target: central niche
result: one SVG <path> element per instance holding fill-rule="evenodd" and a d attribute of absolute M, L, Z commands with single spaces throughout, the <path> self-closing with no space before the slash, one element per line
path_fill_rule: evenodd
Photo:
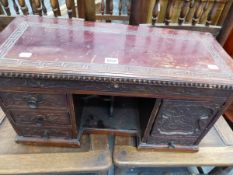
<path fill-rule="evenodd" d="M 108 133 L 118 135 L 125 135 L 140 136 L 145 128 L 149 118 L 154 105 L 155 99 L 149 98 L 124 97 L 118 96 L 93 95 L 92 95 L 84 95 L 74 95 L 74 101 L 76 112 L 76 116 L 79 128 L 79 134 L 86 133 Z"/>

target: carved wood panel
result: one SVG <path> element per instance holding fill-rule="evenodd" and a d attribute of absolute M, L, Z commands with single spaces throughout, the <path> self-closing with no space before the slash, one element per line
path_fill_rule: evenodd
<path fill-rule="evenodd" d="M 37 126 L 52 125 L 71 125 L 71 122 L 70 117 L 68 112 L 64 112 L 48 111 L 43 111 L 31 110 L 27 111 L 23 110 L 10 110 L 11 115 L 14 121 L 14 122 L 22 124 L 32 124 Z"/>
<path fill-rule="evenodd" d="M 26 78 L 22 79 L 18 78 L 0 78 L 0 91 L 4 92 L 5 91 L 25 90 L 28 88 L 36 90 L 40 88 L 45 91 L 49 91 L 54 93 L 55 91 L 61 93 L 78 91 L 85 91 L 112 92 L 121 94 L 125 93 L 128 96 L 133 93 L 134 97 L 136 92 L 139 96 L 143 96 L 148 93 L 150 97 L 160 97 L 158 96 L 165 97 L 183 97 L 187 96 L 190 98 L 220 98 L 224 101 L 231 95 L 232 91 L 230 90 L 218 89 L 206 87 L 201 88 L 191 87 L 182 87 L 181 85 L 177 86 L 163 85 L 152 85 L 145 83 L 132 83 L 134 82 L 121 83 L 113 80 L 111 81 L 105 82 L 101 80 L 97 80 L 93 81 L 89 79 L 81 80 L 74 80 L 76 81 L 70 80 L 71 81 L 65 80 L 47 80 Z"/>
<path fill-rule="evenodd" d="M 23 126 L 25 127 L 19 126 L 15 126 L 18 127 L 19 127 L 20 132 L 20 136 L 31 137 L 38 137 L 47 139 L 50 138 L 68 138 L 66 139 L 72 138 L 72 134 L 71 129 L 59 128 L 49 128 L 37 127 Z"/>
<path fill-rule="evenodd" d="M 9 108 L 22 107 L 28 109 L 36 109 L 51 108 L 66 109 L 67 107 L 66 96 L 64 95 L 51 95 L 45 94 L 25 93 L 0 93 L 0 97 L 1 97 L 5 106 Z"/>
<path fill-rule="evenodd" d="M 151 144 L 155 144 L 176 145 L 190 145 L 195 144 L 199 136 L 201 136 L 204 131 L 208 126 L 211 121 L 216 115 L 219 110 L 223 104 L 222 102 L 214 101 L 216 102 L 202 101 L 174 100 L 168 100 L 163 100 L 159 111 L 156 118 L 152 129 L 150 135 L 148 142 Z"/>

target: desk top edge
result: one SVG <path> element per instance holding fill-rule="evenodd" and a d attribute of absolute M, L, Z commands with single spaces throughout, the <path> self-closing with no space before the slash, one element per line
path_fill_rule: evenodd
<path fill-rule="evenodd" d="M 65 63 L 47 61 L 47 62 L 37 60 L 33 62 L 29 60 L 17 59 L 13 58 L 9 59 L 0 59 L 0 77 L 22 77 L 31 78 L 54 79 L 77 80 L 107 81 L 126 82 L 139 84 L 142 83 L 151 84 L 196 87 L 202 87 L 222 89 L 233 89 L 233 65 L 231 59 L 211 35 L 205 33 L 204 35 L 210 40 L 220 55 L 223 60 L 221 63 L 227 64 L 228 72 L 212 72 L 205 74 L 207 71 L 198 71 L 180 70 L 174 71 L 167 69 L 153 68 L 134 65 L 115 65 L 94 63 L 92 64 L 80 62 L 73 62 L 64 66 Z M 12 32 L 19 22 L 34 20 L 36 21 L 41 20 L 57 23 L 71 23 L 75 22 L 89 25 L 96 24 L 98 26 L 107 27 L 109 24 L 86 22 L 79 20 L 68 21 L 63 19 L 59 19 L 32 17 L 16 17 L 13 21 L 4 31 L 3 29 L 4 34 L 0 34 L 0 39 L 5 37 Z M 140 28 L 144 28 L 141 30 L 146 30 L 149 28 L 144 26 L 142 27 L 129 26 L 120 24 L 112 24 L 109 26 L 121 26 L 124 28 L 128 27 L 133 30 Z M 180 33 L 184 32 L 170 29 L 155 29 L 160 31 Z M 194 33 L 194 35 L 203 35 L 203 32 L 196 32 L 184 31 L 187 33 Z M 41 61 L 43 65 L 41 68 Z M 47 67 L 44 65 L 47 64 Z"/>

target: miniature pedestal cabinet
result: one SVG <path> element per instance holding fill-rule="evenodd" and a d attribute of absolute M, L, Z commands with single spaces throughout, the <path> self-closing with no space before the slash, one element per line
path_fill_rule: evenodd
<path fill-rule="evenodd" d="M 150 27 L 135 27 L 118 24 L 110 24 L 86 22 L 79 20 L 54 19 L 35 17 L 17 17 L 0 33 L 0 98 L 1 106 L 18 135 L 17 142 L 35 144 L 62 146 L 79 146 L 79 138 L 84 133 L 105 133 L 136 136 L 138 141 L 138 148 L 170 149 L 179 150 L 197 150 L 200 141 L 231 102 L 233 93 L 233 64 L 231 59 L 211 35 L 207 33 L 154 28 Z"/>

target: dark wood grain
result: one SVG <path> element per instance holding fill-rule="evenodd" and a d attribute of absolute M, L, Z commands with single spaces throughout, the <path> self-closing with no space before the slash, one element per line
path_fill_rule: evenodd
<path fill-rule="evenodd" d="M 151 2 L 154 6 L 153 10 L 150 8 L 152 19 L 152 26 L 154 26 L 156 20 L 156 27 L 170 28 L 175 29 L 185 30 L 200 31 L 208 32 L 212 33 L 216 38 L 217 36 L 219 43 L 223 46 L 224 42 L 229 35 L 231 28 L 229 30 L 229 24 L 232 23 L 232 20 L 226 20 L 231 18 L 230 15 L 232 11 L 231 7 L 233 2 L 224 0 L 220 1 L 216 0 L 190 0 L 185 0 L 181 2 L 174 0 L 175 1 L 171 0 L 167 1 L 161 1 L 161 9 L 159 12 L 157 7 L 158 5 L 158 1 Z M 175 7 L 180 5 L 182 3 L 180 10 L 179 8 L 173 9 L 173 5 Z M 144 12 L 140 12 L 141 15 Z M 139 14 L 135 15 L 139 17 Z M 148 0 L 147 2 L 151 3 Z M 176 14 L 179 13 L 179 15 Z M 148 24 L 148 19 L 147 22 Z"/>
<path fill-rule="evenodd" d="M 209 11 L 206 23 L 207 27 L 208 26 L 212 24 L 212 21 L 213 17 L 217 10 L 218 5 L 219 5 L 217 1 L 218 0 L 214 0 L 213 4 L 210 11 Z"/>
<path fill-rule="evenodd" d="M 206 129 L 208 124 L 214 119 L 218 111 L 222 104 L 216 103 L 209 102 L 195 101 L 163 100 L 158 114 L 152 129 L 150 137 L 149 142 L 160 144 L 166 144 L 168 147 L 175 148 L 176 145 L 183 145 L 192 144 L 190 145 L 198 144 L 198 136 Z M 180 138 L 185 141 L 183 143 Z"/>
<path fill-rule="evenodd" d="M 55 17 L 61 16 L 61 13 L 59 4 L 58 0 L 50 0 L 51 8 L 52 6 L 53 12 Z"/>
<path fill-rule="evenodd" d="M 15 127 L 19 127 L 20 133 L 21 136 L 30 137 L 37 137 L 46 139 L 53 138 L 63 138 L 68 139 L 72 138 L 72 133 L 70 129 L 60 128 L 50 128 L 34 127 L 30 127 L 30 125 L 26 125 L 28 126 L 17 126 Z"/>
<path fill-rule="evenodd" d="M 0 7 L 0 14 L 3 15 L 4 15 L 3 7 L 1 5 Z"/>
<path fill-rule="evenodd" d="M 38 15 L 39 14 L 37 8 L 35 1 L 36 0 L 29 0 L 29 1 L 33 15 Z"/>
<path fill-rule="evenodd" d="M 138 135 L 138 148 L 150 148 L 174 150 L 197 150 L 199 143 L 233 99 L 233 64 L 230 57 L 210 34 L 202 32 L 193 32 L 180 30 L 166 29 L 143 26 L 136 27 L 117 24 L 108 25 L 99 23 L 85 22 L 81 20 L 66 20 L 57 18 L 53 19 L 34 17 L 18 17 L 11 22 L 0 35 L 0 104 L 19 137 L 18 142 L 49 145 L 62 145 L 77 146 L 82 133 L 89 133 L 125 135 Z M 168 4 L 167 24 L 172 27 L 169 22 L 172 4 Z M 195 20 L 199 19 L 201 13 L 197 10 Z M 65 31 L 70 31 L 67 35 Z"/>
<path fill-rule="evenodd" d="M 181 85 L 171 85 L 167 86 L 163 85 L 152 84 L 150 85 L 135 83 L 122 83 L 98 81 L 89 81 L 88 79 L 85 81 L 78 80 L 76 81 L 69 80 L 64 81 L 54 80 L 47 81 L 49 80 L 33 79 L 35 80 L 24 78 L 25 79 L 7 78 L 1 78 L 1 82 L 0 87 L 1 92 L 15 92 L 16 90 L 20 92 L 35 92 L 42 93 L 48 92 L 51 94 L 63 93 L 67 92 L 82 94 L 91 94 L 108 95 L 112 94 L 118 96 L 125 96 L 148 97 L 155 98 L 164 97 L 171 98 L 194 99 L 220 99 L 225 100 L 232 93 L 231 89 L 221 89 L 221 86 L 212 87 L 210 88 L 206 86 L 200 87 L 196 87 Z M 17 85 L 17 89 L 13 88 Z M 134 91 L 131 90 L 134 89 Z"/>
<path fill-rule="evenodd" d="M 230 34 L 233 29 L 233 21 L 231 20 L 227 20 L 224 22 L 223 29 L 222 27 L 221 32 L 218 37 L 218 40 L 223 47 L 224 45 L 227 40 L 229 36 L 230 38 Z M 232 19 L 233 17 L 233 4 L 232 2 L 228 15 L 227 14 L 226 19 Z"/>
<path fill-rule="evenodd" d="M 80 18 L 85 18 L 85 0 L 77 0 L 78 17 Z"/>
<path fill-rule="evenodd" d="M 197 3 L 197 6 L 195 10 L 194 15 L 192 19 L 192 25 L 196 25 L 198 23 L 199 19 L 200 18 L 203 11 L 203 9 L 205 4 L 201 1 L 203 0 L 199 0 Z"/>
<path fill-rule="evenodd" d="M 10 110 L 10 112 L 12 115 L 12 117 L 15 122 L 15 123 L 24 124 L 31 124 L 36 126 L 55 125 L 70 125 L 71 127 L 71 122 L 69 113 L 65 112 L 61 112 L 45 110 L 41 111 L 35 110 L 21 110 L 17 109 L 15 110 Z"/>
<path fill-rule="evenodd" d="M 158 17 L 159 11 L 160 6 L 159 8 L 160 2 L 160 0 L 156 0 L 155 3 L 154 8 L 153 6 L 153 10 L 152 14 L 153 12 L 152 17 L 152 25 L 155 25 L 156 22 Z"/>
<path fill-rule="evenodd" d="M 223 11 L 218 22 L 218 25 L 223 25 L 224 22 L 226 22 L 226 19 L 230 19 L 226 16 L 230 13 L 232 13 L 232 8 L 231 10 L 233 2 L 233 1 L 226 1 Z"/>
<path fill-rule="evenodd" d="M 169 25 L 170 21 L 171 23 L 171 18 L 174 2 L 174 0 L 169 0 L 171 1 L 168 1 L 166 9 L 164 23 L 167 25 Z"/>
<path fill-rule="evenodd" d="M 18 0 L 18 2 L 20 6 L 21 10 L 24 15 L 28 15 L 29 11 L 28 13 L 28 8 L 25 2 L 25 0 Z"/>
<path fill-rule="evenodd" d="M 35 5 L 39 16 L 42 16 L 42 7 L 41 0 L 35 0 Z"/>
<path fill-rule="evenodd" d="M 186 15 L 187 15 L 189 8 L 190 4 L 190 0 L 184 0 L 181 8 L 180 15 L 178 21 L 178 22 L 180 25 L 184 23 Z"/>
<path fill-rule="evenodd" d="M 84 7 L 85 20 L 90 21 L 95 21 L 96 19 L 96 15 L 95 4 L 94 0 L 86 0 L 83 2 L 84 4 L 85 5 L 80 7 Z"/>
<path fill-rule="evenodd" d="M 16 17 L 6 16 L 1 16 L 0 19 L 0 33 L 12 20 Z"/>
<path fill-rule="evenodd" d="M 53 108 L 66 109 L 67 105 L 66 95 L 53 95 L 47 94 L 21 93 L 0 93 L 0 98 L 2 98 L 4 105 L 8 108 L 14 108 L 19 107 L 17 108 L 36 109 Z"/>
<path fill-rule="evenodd" d="M 77 137 L 79 133 L 80 128 L 78 127 L 80 127 L 79 120 L 80 117 L 78 113 L 77 115 L 75 112 L 77 107 L 78 108 L 80 107 L 78 106 L 79 107 L 75 106 L 75 102 L 72 94 L 67 94 L 67 101 L 69 108 L 68 107 L 70 118 L 70 122 L 72 126 L 72 134 L 74 139 L 77 138 Z M 78 141 L 79 143 L 79 140 Z"/>
<path fill-rule="evenodd" d="M 156 99 L 156 101 L 155 102 L 152 110 L 150 109 L 148 109 L 148 104 L 145 105 L 147 106 L 144 106 L 145 111 L 143 111 L 149 113 L 148 119 L 146 121 L 144 117 L 142 117 L 141 116 L 141 120 L 140 122 L 142 126 L 141 128 L 144 129 L 142 133 L 143 134 L 141 140 L 141 142 L 146 143 L 148 140 L 149 135 L 150 137 L 152 126 L 153 128 L 154 121 L 157 115 L 161 105 L 161 99 Z M 142 116 L 146 115 L 144 114 L 142 114 Z M 153 106 L 153 103 L 152 104 Z"/>

